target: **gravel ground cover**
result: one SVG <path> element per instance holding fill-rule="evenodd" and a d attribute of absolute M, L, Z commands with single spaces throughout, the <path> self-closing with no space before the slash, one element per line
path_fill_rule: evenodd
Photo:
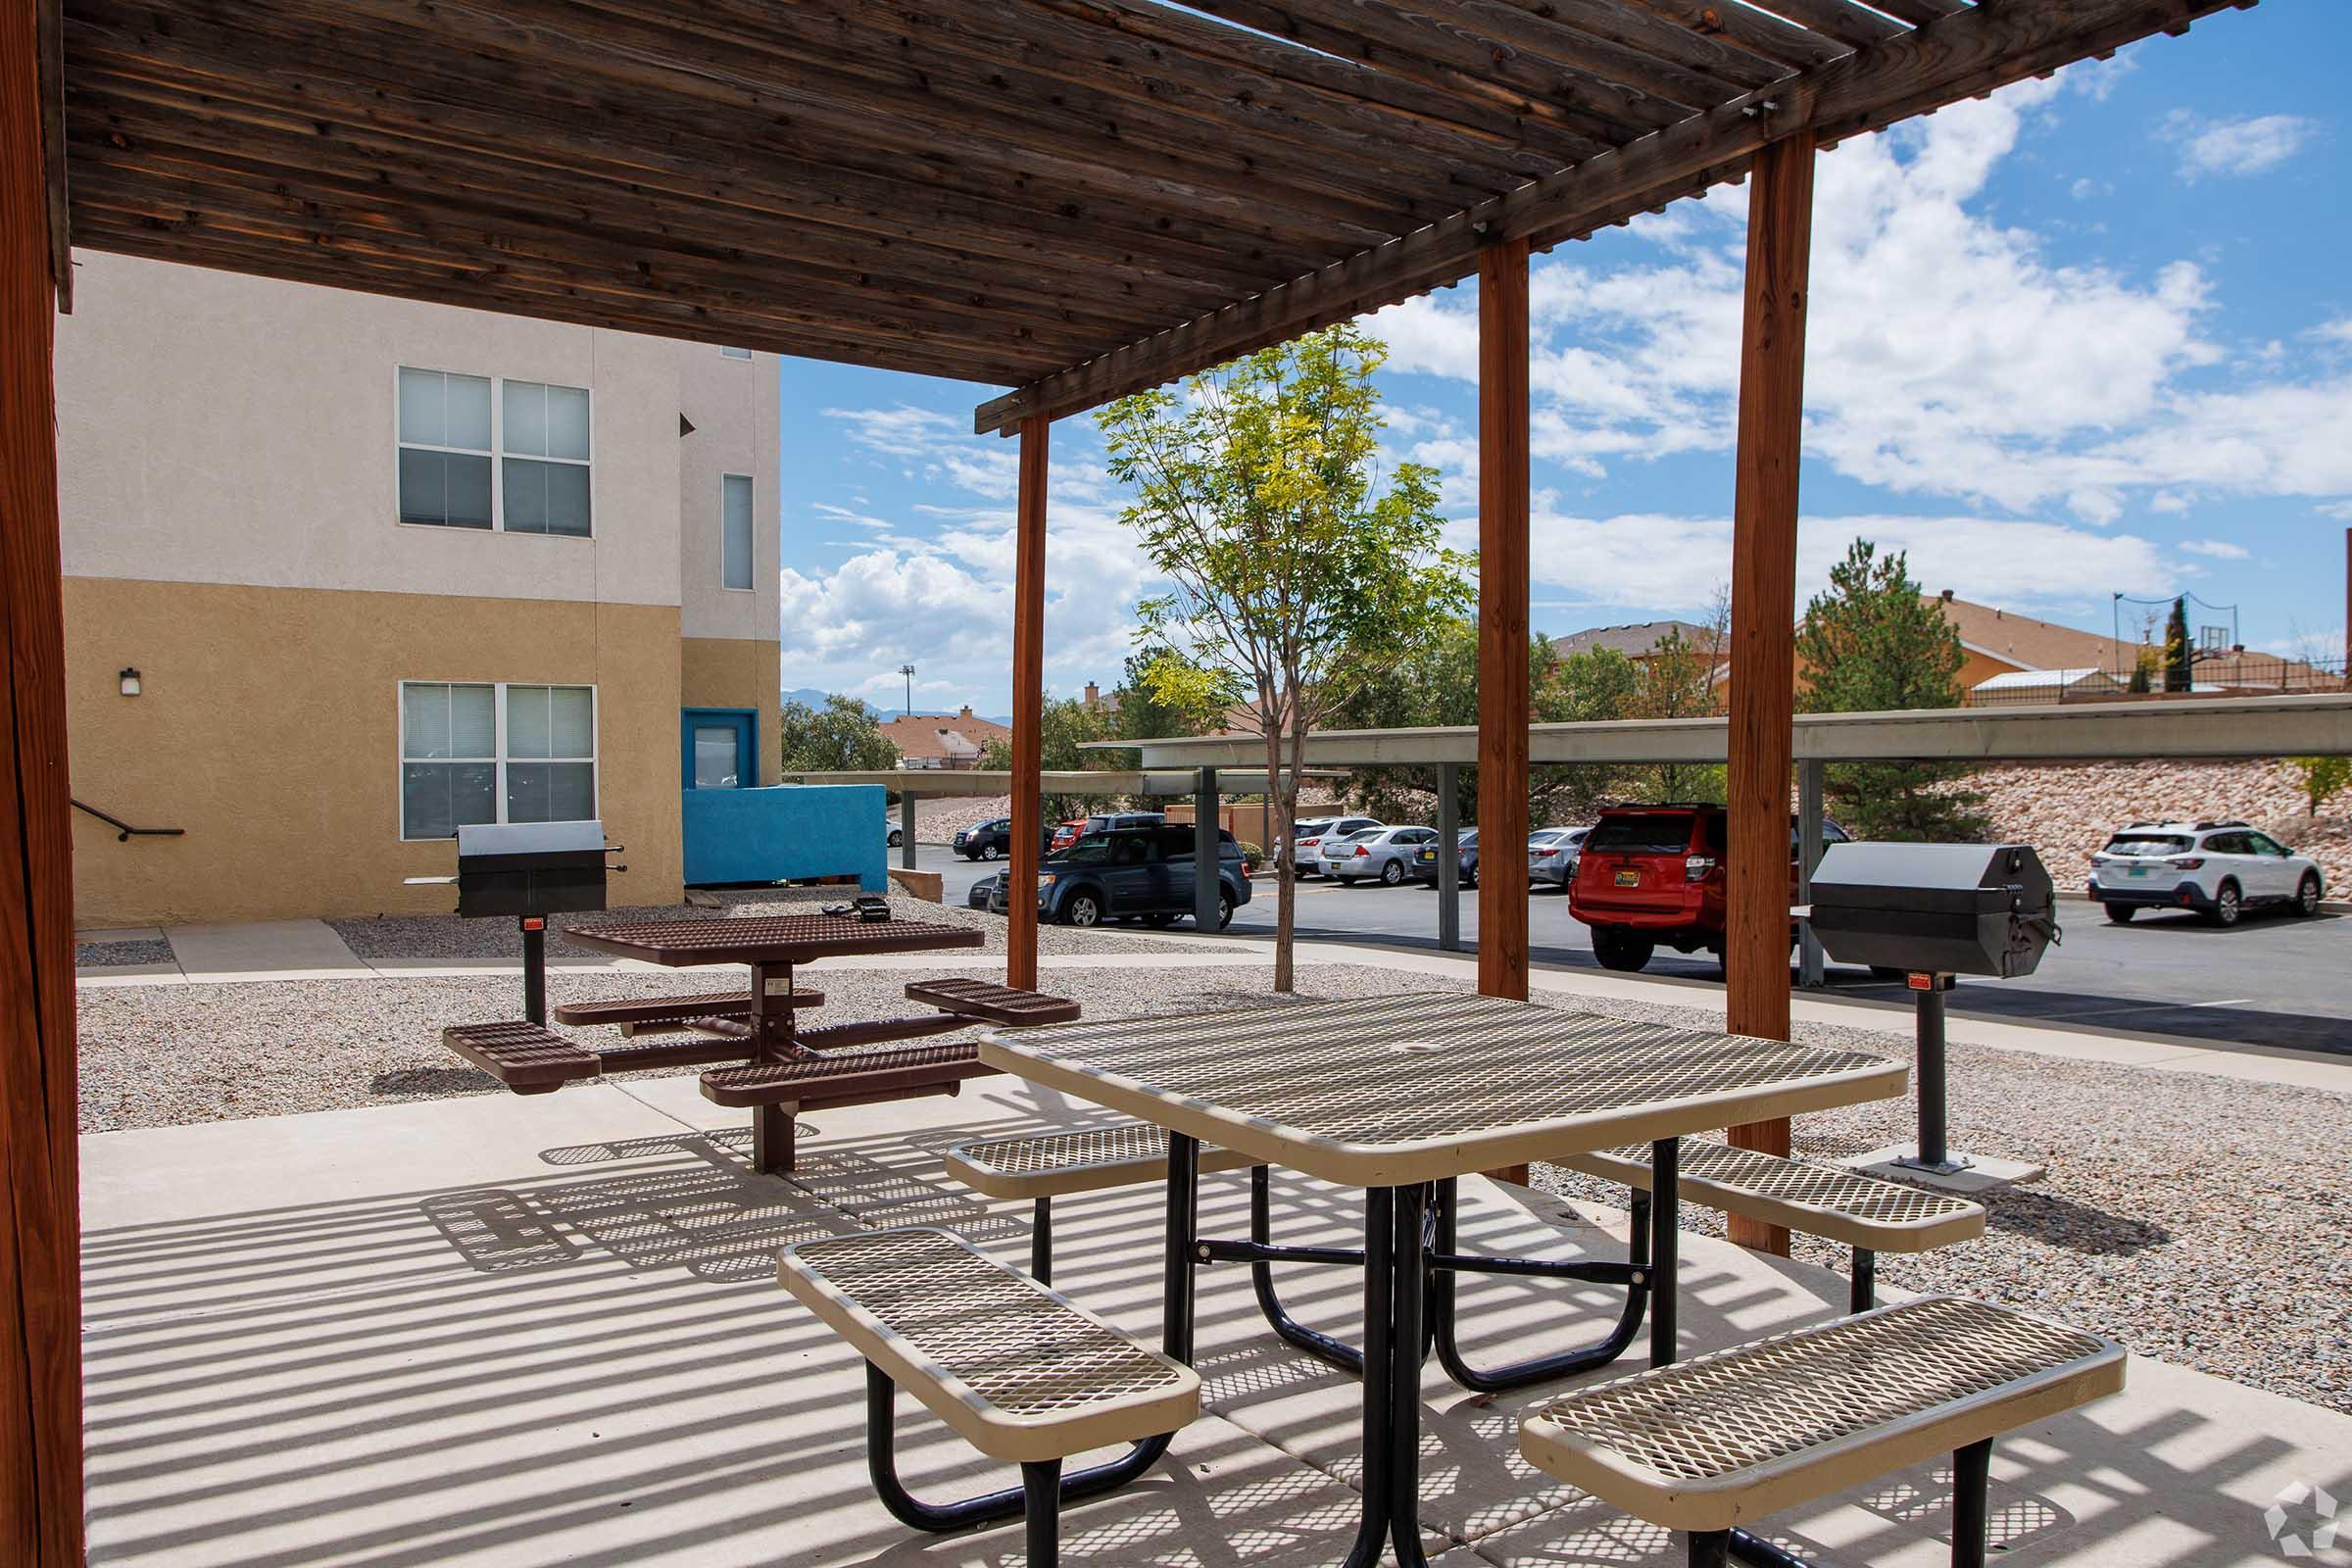
<path fill-rule="evenodd" d="M 75 944 L 75 966 L 111 967 L 174 962 L 174 956 L 168 941 L 151 939 Z"/>
<path fill-rule="evenodd" d="M 2336 1409 L 2352 1410 L 2351 1200 L 2341 1184 L 2349 1096 L 1952 1046 L 1950 1118 L 1954 1148 L 2046 1163 L 2047 1180 L 1984 1198 L 1991 1216 L 1984 1239 L 1921 1256 L 1882 1255 L 1879 1276 L 1892 1289 L 1952 1292 L 2018 1305 L 2110 1335 L 2135 1350 Z M 500 1091 L 437 1045 L 443 1023 L 513 1015 L 512 977 L 91 988 L 80 993 L 82 1128 L 94 1132 Z M 1095 1011 L 1173 1011 L 1265 1000 L 1262 966 L 1058 970 L 1050 985 Z M 1907 1101 L 1805 1116 L 1795 1126 L 1798 1154 L 1831 1159 L 1895 1142 L 1912 1132 Z M 923 1011 L 904 999 L 905 972 L 843 969 L 823 973 L 827 1020 Z M 709 975 L 553 971 L 554 1001 L 705 990 Z M 1444 980 L 1353 965 L 1304 965 L 1301 993 L 1344 997 L 1448 986 Z M 1798 1036 L 1908 1059 L 1908 1036 L 1805 1023 Z M 1647 1003 L 1581 1001 L 1577 1005 L 1613 1015 L 1712 1030 L 1721 1025 L 1707 1014 Z M 1537 1185 L 1569 1198 L 1623 1208 L 1624 1190 L 1572 1172 L 1539 1165 Z M 1798 1236 L 1799 1258 L 1844 1270 L 1844 1249 Z M 1721 1234 L 1722 1215 L 1692 1204 L 1683 1211 L 1687 1228 Z"/>
<path fill-rule="evenodd" d="M 328 924 L 365 962 L 420 962 L 500 958 L 520 961 L 520 936 L 512 919 L 462 919 L 454 915 L 384 916 L 329 920 Z M 854 888 L 721 893 L 717 909 L 697 905 L 614 907 L 607 910 L 550 916 L 551 929 L 642 921 L 805 913 L 855 895 Z M 1165 941 L 1120 931 L 1088 930 L 1047 925 L 1040 927 L 1039 953 L 1063 956 L 1114 953 L 1200 951 L 1198 943 Z M 960 906 L 941 905 L 895 894 L 889 896 L 894 917 L 981 929 L 986 939 L 984 952 L 1005 952 L 1005 919 Z M 549 944 L 551 958 L 566 953 L 559 936 Z"/>

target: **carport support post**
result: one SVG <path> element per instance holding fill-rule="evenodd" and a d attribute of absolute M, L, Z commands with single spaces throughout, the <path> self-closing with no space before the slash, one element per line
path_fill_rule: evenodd
<path fill-rule="evenodd" d="M 1010 844 L 1005 879 L 1007 921 L 1006 984 L 1017 989 L 1034 989 L 1037 983 L 1037 895 L 1042 826 L 1042 659 L 1047 496 L 1049 473 L 1048 419 L 1033 416 L 1020 420 L 1014 575 L 1014 608 L 1011 710 Z"/>
<path fill-rule="evenodd" d="M 1456 952 L 1460 949 L 1460 913 L 1458 902 L 1459 835 L 1458 791 L 1459 763 L 1440 763 L 1438 795 L 1438 898 L 1439 945 L 1442 951 Z"/>
<path fill-rule="evenodd" d="M 1798 762 L 1799 850 L 1797 903 L 1809 906 L 1812 895 L 1812 877 L 1823 857 L 1824 764 L 1816 759 Z M 1820 989 L 1825 983 L 1825 954 L 1808 918 L 1799 928 L 1799 984 L 1807 989 Z"/>
<path fill-rule="evenodd" d="M 0 1555 L 15 1568 L 67 1568 L 84 1561 L 74 955 L 64 653 L 53 380 L 54 297 L 44 147 L 44 89 L 37 64 L 46 40 L 34 0 L 0 0 Z"/>
<path fill-rule="evenodd" d="M 1218 930 L 1218 897 L 1221 880 L 1221 860 L 1219 849 L 1217 769 L 1204 766 L 1197 770 L 1195 799 L 1194 847 L 1195 863 L 1194 913 L 1197 929 L 1203 933 Z"/>
<path fill-rule="evenodd" d="M 1805 331 L 1815 146 L 1810 130 L 1766 145 L 1756 156 L 1750 189 L 1738 436 L 1731 624 L 1732 659 L 1728 743 L 1727 1030 L 1779 1041 L 1789 1038 L 1788 795 L 1792 746 L 1795 571 Z M 1787 1156 L 1790 1128 L 1784 1118 L 1729 1129 L 1732 1145 Z M 1734 1242 L 1785 1256 L 1789 1251 L 1787 1230 L 1732 1215 L 1728 1233 Z"/>
<path fill-rule="evenodd" d="M 901 868 L 911 870 L 917 867 L 915 836 L 915 793 L 902 789 L 899 809 L 901 832 Z"/>

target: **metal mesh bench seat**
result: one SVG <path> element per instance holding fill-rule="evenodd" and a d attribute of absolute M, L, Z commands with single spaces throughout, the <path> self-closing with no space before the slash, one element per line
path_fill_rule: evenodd
<path fill-rule="evenodd" d="M 976 979 L 952 977 L 907 983 L 905 993 L 908 1000 L 920 1002 L 956 1015 L 1008 1027 L 1075 1021 L 1082 1013 L 1078 1002 Z"/>
<path fill-rule="evenodd" d="M 1126 1122 L 1062 1134 L 987 1141 L 957 1146 L 945 1158 L 947 1173 L 985 1197 L 1032 1200 L 1031 1273 L 1042 1282 L 1052 1280 L 1052 1200 L 1058 1196 L 1106 1190 L 1164 1179 L 1166 1171 L 1167 1134 L 1161 1127 L 1140 1122 Z M 1234 1151 L 1203 1145 L 1199 1152 L 1198 1169 L 1206 1172 L 1249 1168 L 1254 1161 Z"/>
<path fill-rule="evenodd" d="M 957 1146 L 945 1156 L 949 1173 L 975 1191 L 996 1199 L 1037 1199 L 1105 1190 L 1163 1179 L 1166 1170 L 1167 1137 L 1165 1129 L 1142 1122 L 1126 1122 L 1062 1134 L 988 1141 Z M 1203 1145 L 1199 1152 L 1199 1168 L 1203 1172 L 1246 1169 L 1254 1161 L 1239 1152 Z"/>
<path fill-rule="evenodd" d="M 968 1078 L 997 1072 L 980 1061 L 976 1044 L 958 1043 L 864 1051 L 812 1059 L 748 1063 L 717 1068 L 701 1075 L 702 1094 L 716 1103 L 730 1107 L 797 1103 L 805 1107 L 847 1104 L 949 1088 Z"/>
<path fill-rule="evenodd" d="M 1682 1200 L 1845 1244 L 1855 1249 L 1851 1309 L 1867 1310 L 1875 1297 L 1875 1252 L 1921 1252 L 1984 1235 L 1986 1213 L 1981 1204 L 1854 1172 L 1688 1138 L 1681 1143 L 1679 1191 Z M 1566 1156 L 1557 1163 L 1643 1191 L 1651 1189 L 1650 1146 L 1644 1144 Z"/>
<path fill-rule="evenodd" d="M 538 1024 L 517 1020 L 447 1026 L 442 1032 L 443 1044 L 515 1094 L 550 1093 L 566 1083 L 598 1076 L 603 1068 L 598 1054 Z"/>
<path fill-rule="evenodd" d="M 1520 1429 L 1520 1448 L 1531 1464 L 1654 1525 L 1692 1532 L 1690 1562 L 1722 1563 L 1734 1526 L 1856 1486 L 1947 1451 L 1957 1455 L 1953 1562 L 1982 1564 L 1984 1550 L 1985 1477 L 1993 1439 L 2122 1390 L 2126 1352 L 2107 1339 L 2008 1310 L 1955 1298 L 1929 1298 L 1738 1347 L 1568 1393 L 1526 1417 Z"/>
<path fill-rule="evenodd" d="M 796 1297 L 867 1360 L 869 1469 L 881 1498 L 897 1517 L 917 1528 L 942 1532 L 1026 1514 L 1028 1560 L 1035 1568 L 1052 1568 L 1056 1559 L 1059 1505 L 1133 1479 L 1165 1451 L 1167 1437 L 1199 1416 L 1200 1380 L 1191 1368 L 1139 1343 L 1089 1311 L 938 1229 L 908 1228 L 800 1243 L 779 1254 L 780 1281 Z M 904 1387 L 983 1455 L 1023 1465 L 1021 1487 L 949 1504 L 926 1503 L 909 1495 L 895 1472 L 893 1402 L 897 1387 Z M 1065 1477 L 1060 1462 L 1070 1454 L 1120 1443 L 1132 1445 L 1125 1457 Z"/>
<path fill-rule="evenodd" d="M 666 1032 L 697 1026 L 710 1019 L 741 1019 L 749 1016 L 753 1000 L 749 992 L 728 992 L 611 1001 L 583 1002 L 558 1004 L 553 1010 L 557 1022 L 577 1026 L 617 1025 L 625 1035 Z M 821 1006 L 825 1000 L 821 991 L 800 990 L 787 997 L 772 998 L 771 1005 L 807 1008 Z"/>

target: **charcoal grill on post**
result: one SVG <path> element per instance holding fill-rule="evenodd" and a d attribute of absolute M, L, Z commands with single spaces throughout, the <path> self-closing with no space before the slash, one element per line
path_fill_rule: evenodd
<path fill-rule="evenodd" d="M 1973 1163 L 1946 1148 L 1945 997 L 1961 974 L 2012 979 L 2034 971 L 2046 948 L 2060 937 L 2053 910 L 2053 884 L 2034 848 L 2021 845 L 1842 843 L 1830 846 L 1811 880 L 1810 924 L 1828 956 L 1837 961 L 1903 972 L 1916 1004 L 1918 1066 L 1918 1141 L 1913 1153 L 1895 1162 L 1929 1174 L 1949 1175 Z"/>
<path fill-rule="evenodd" d="M 607 908 L 607 871 L 625 871 L 625 866 L 608 866 L 606 855 L 622 847 L 607 845 L 600 820 L 461 825 L 458 830 L 458 872 L 454 878 L 411 878 L 410 883 L 456 883 L 460 917 L 515 916 L 523 939 L 525 1018 L 545 1025 L 545 928 L 548 915 Z"/>

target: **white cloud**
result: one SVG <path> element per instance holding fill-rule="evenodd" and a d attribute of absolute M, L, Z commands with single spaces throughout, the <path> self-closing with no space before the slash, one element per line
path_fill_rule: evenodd
<path fill-rule="evenodd" d="M 2314 335 L 2321 338 L 2352 345 L 2352 317 L 2346 317 L 2323 324 L 2313 330 Z"/>
<path fill-rule="evenodd" d="M 2321 504 L 2314 509 L 2324 515 L 2342 520 L 2352 521 L 2352 500 L 2344 500 Z"/>
<path fill-rule="evenodd" d="M 2080 614 L 2104 612 L 2114 591 L 2144 591 L 2171 581 L 2161 547 L 2146 539 L 2057 522 L 1971 517 L 1869 514 L 1803 517 L 1799 527 L 1798 603 L 1826 585 L 1830 569 L 1856 537 L 1871 539 L 1883 553 L 1905 552 L 1912 575 L 1930 591 L 1952 589 L 1959 597 L 2025 611 Z M 1532 555 L 1539 599 L 1555 606 L 1628 606 L 1689 612 L 1706 609 L 1730 574 L 1733 529 L 1729 519 L 1631 514 L 1595 519 L 1562 514 L 1547 496 L 1540 498 L 1532 523 Z M 1475 522 L 1456 524 L 1458 537 L 1475 538 Z"/>
<path fill-rule="evenodd" d="M 2167 116 L 2160 125 L 2159 136 L 2178 145 L 2180 174 L 2191 181 L 2208 176 L 2247 175 L 2271 170 L 2293 156 L 2319 130 L 2316 122 L 2303 117 L 2276 114 L 2232 120 L 2210 120 L 2180 109 Z"/>
<path fill-rule="evenodd" d="M 2195 539 L 2181 542 L 2180 548 L 2188 553 L 2209 558 L 2231 561 L 2248 559 L 2250 552 L 2242 546 L 2228 541 L 2209 539 Z"/>
<path fill-rule="evenodd" d="M 2059 509 L 2092 524 L 2113 525 L 2138 495 L 2170 494 L 2160 507 L 2180 507 L 2190 492 L 2325 497 L 2352 493 L 2352 375 L 2314 374 L 2283 350 L 2231 357 L 2201 334 L 2213 303 L 2207 272 L 2183 259 L 2142 274 L 2054 260 L 2034 233 L 1997 223 L 1985 211 L 1985 186 L 2030 125 L 2077 77 L 2068 73 L 1842 145 L 1819 164 L 1808 338 L 1805 453 L 1844 476 L 1902 496 L 1938 497 L 2023 515 Z M 1600 479 L 1635 462 L 1734 445 L 1745 189 L 1676 208 L 1692 221 L 1659 242 L 1656 260 L 1609 267 L 1562 255 L 1539 262 L 1531 283 L 1534 456 L 1572 474 Z M 1476 380 L 1476 303 L 1441 295 L 1379 312 L 1372 326 L 1393 337 L 1396 369 Z M 2350 318 L 2321 329 L 2331 341 L 2352 342 Z M 1425 443 L 1433 459 L 1469 443 Z"/>

